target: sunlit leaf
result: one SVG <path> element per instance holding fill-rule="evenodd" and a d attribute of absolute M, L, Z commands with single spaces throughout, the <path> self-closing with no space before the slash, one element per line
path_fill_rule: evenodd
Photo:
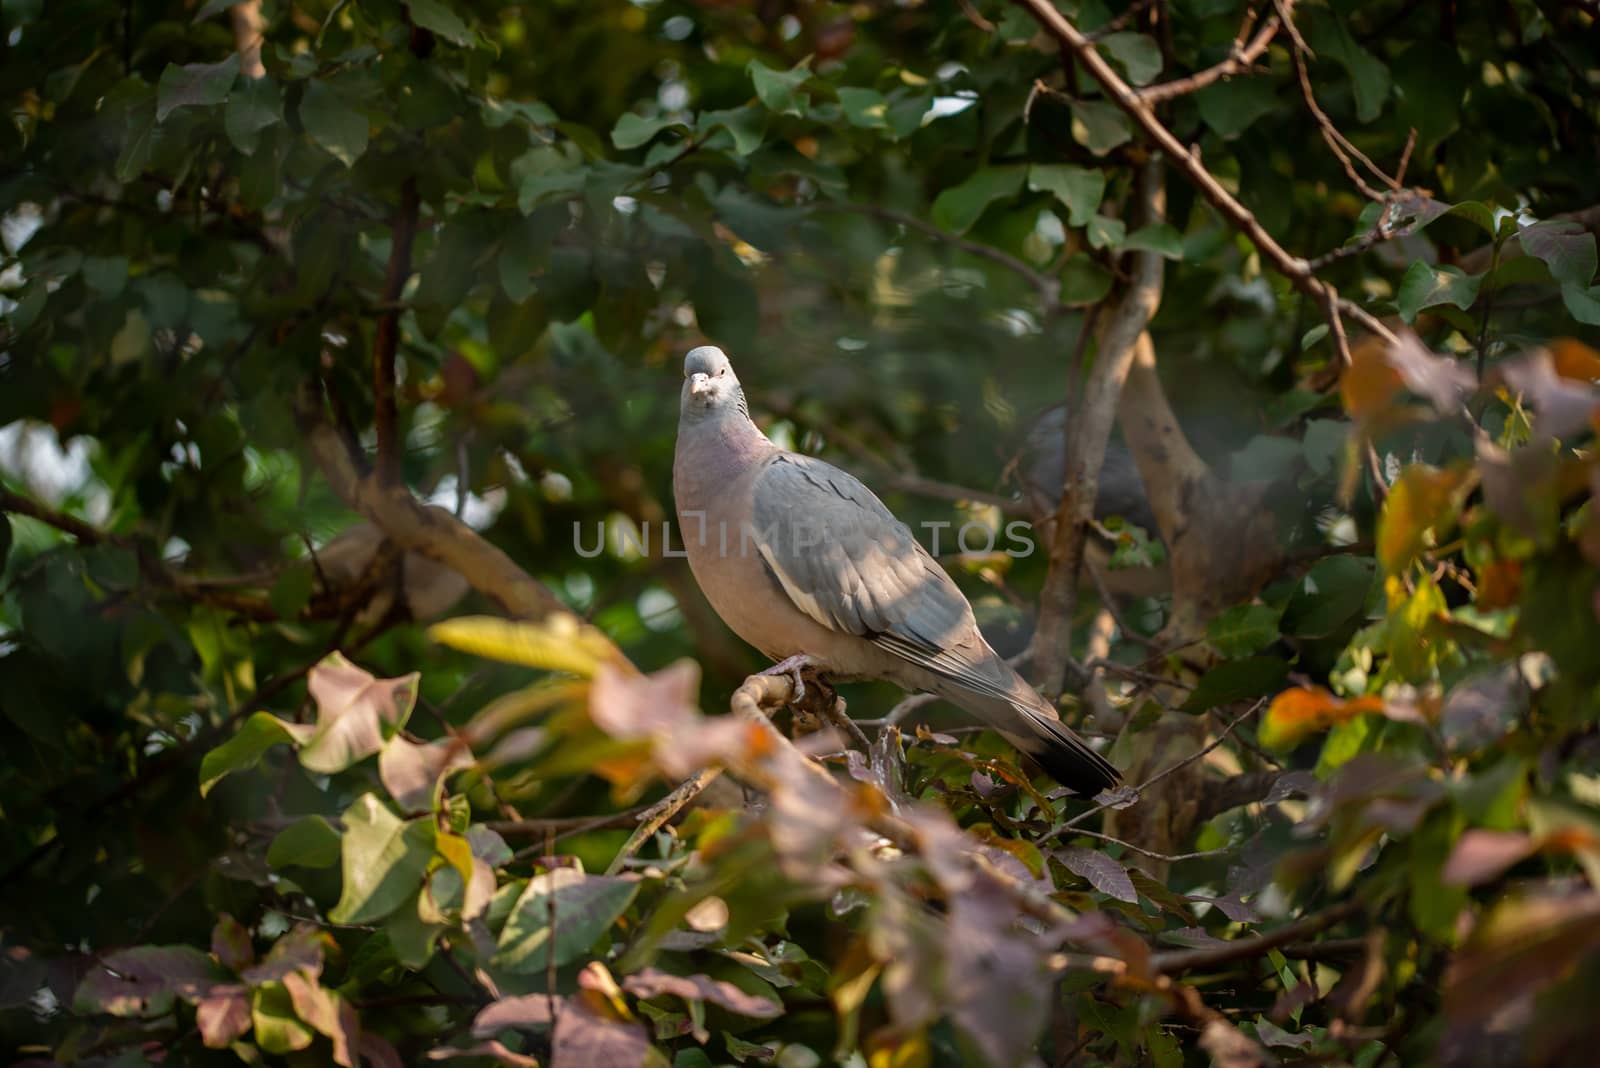
<path fill-rule="evenodd" d="M 480 657 L 587 677 L 592 676 L 600 665 L 615 661 L 614 647 L 603 634 L 567 615 L 556 615 L 538 623 L 514 622 L 492 617 L 462 617 L 435 624 L 428 629 L 428 636 L 433 641 Z"/>
<path fill-rule="evenodd" d="M 435 851 L 436 830 L 430 817 L 405 822 L 393 814 L 371 792 L 358 798 L 344 813 L 345 830 L 341 841 L 343 884 L 340 899 L 328 916 L 339 923 L 367 923 L 384 918 L 417 892 Z"/>
<path fill-rule="evenodd" d="M 1285 749 L 1292 747 L 1309 735 L 1366 714 L 1383 712 L 1383 700 L 1376 696 L 1365 696 L 1347 700 L 1341 699 L 1319 687 L 1296 687 L 1284 691 L 1274 698 L 1264 715 L 1259 735 L 1261 743 L 1271 748 Z"/>

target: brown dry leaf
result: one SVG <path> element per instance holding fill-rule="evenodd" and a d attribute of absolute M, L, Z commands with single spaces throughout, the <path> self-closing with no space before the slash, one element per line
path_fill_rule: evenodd
<path fill-rule="evenodd" d="M 1536 435 L 1545 438 L 1565 439 L 1581 432 L 1589 426 L 1600 401 L 1600 391 L 1585 378 L 1570 378 L 1558 374 L 1551 352 L 1535 350 L 1498 366 L 1495 373 L 1510 390 L 1521 395 L 1536 411 L 1533 426 Z"/>
<path fill-rule="evenodd" d="M 196 1022 L 205 1047 L 215 1049 L 225 1049 L 250 1030 L 253 1023 L 248 988 L 241 984 L 230 984 L 215 987 L 196 1004 Z"/>
<path fill-rule="evenodd" d="M 698 717 L 697 700 L 700 678 L 699 665 L 685 658 L 649 676 L 636 675 L 604 663 L 598 667 L 589 694 L 589 713 L 596 725 L 614 737 L 625 740 L 646 739 L 670 734 L 689 725 Z"/>
<path fill-rule="evenodd" d="M 1446 1016 L 1466 1020 L 1487 1016 L 1502 1008 L 1507 990 L 1530 994 L 1567 974 L 1574 964 L 1600 947 L 1600 895 L 1593 892 L 1574 894 L 1552 889 L 1500 902 L 1475 928 L 1466 946 L 1458 953 L 1446 972 L 1443 1005 Z"/>
<path fill-rule="evenodd" d="M 414 743 L 403 737 L 397 736 L 390 740 L 379 755 L 379 775 L 383 785 L 404 812 L 417 812 L 432 809 L 437 785 L 449 771 L 473 766 L 472 756 L 457 738 L 444 738 L 425 744 Z"/>
<path fill-rule="evenodd" d="M 1364 714 L 1384 712 L 1383 699 L 1372 694 L 1344 701 L 1321 687 L 1295 687 L 1280 693 L 1273 701 L 1266 712 L 1260 732 L 1261 743 L 1271 748 L 1289 748 L 1311 734 Z"/>
<path fill-rule="evenodd" d="M 716 1004 L 738 1015 L 761 1019 L 771 1018 L 782 1014 L 782 1006 L 767 998 L 747 993 L 732 983 L 703 975 L 679 976 L 654 968 L 647 968 L 622 980 L 622 989 L 643 1000 L 668 995 L 675 996 L 687 1001 L 698 1001 Z"/>
<path fill-rule="evenodd" d="M 1385 360 L 1398 374 L 1403 384 L 1409 391 L 1430 402 L 1440 414 L 1453 415 L 1459 412 L 1462 403 L 1478 384 L 1472 371 L 1454 359 L 1432 353 L 1412 331 L 1401 332 L 1397 343 L 1384 351 Z"/>
<path fill-rule="evenodd" d="M 1522 566 L 1520 561 L 1509 559 L 1495 559 L 1480 569 L 1477 578 L 1475 603 L 1478 608 L 1488 611 L 1512 607 L 1520 602 L 1522 585 Z"/>
<path fill-rule="evenodd" d="M 419 676 L 416 672 L 394 679 L 379 679 L 335 652 L 312 669 L 308 678 L 308 689 L 317 706 L 316 730 L 300 749 L 300 764 L 312 771 L 328 775 L 347 769 L 366 757 L 379 753 L 406 723 L 416 700 Z"/>
<path fill-rule="evenodd" d="M 1472 886 L 1492 881 L 1509 869 L 1536 852 L 1539 843 L 1526 833 L 1476 829 L 1464 831 L 1457 841 L 1441 871 L 1440 880 L 1447 885 Z"/>

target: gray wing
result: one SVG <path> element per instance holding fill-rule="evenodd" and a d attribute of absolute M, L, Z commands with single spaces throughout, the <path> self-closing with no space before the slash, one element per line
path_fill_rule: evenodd
<path fill-rule="evenodd" d="M 888 653 L 981 692 L 1007 699 L 1005 681 L 975 656 L 986 653 L 968 602 L 950 577 L 867 487 L 849 474 L 815 458 L 785 453 L 774 459 L 756 480 L 750 536 L 778 583 L 796 607 L 824 627 L 865 638 Z"/>

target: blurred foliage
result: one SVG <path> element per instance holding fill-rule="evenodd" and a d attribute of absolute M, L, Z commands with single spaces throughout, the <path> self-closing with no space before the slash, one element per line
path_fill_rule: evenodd
<path fill-rule="evenodd" d="M 1599 376 L 1600 35 L 1590 3 L 1304 3 L 1292 8 L 1317 103 L 1356 148 L 1411 190 L 1363 198 L 1303 101 L 1285 32 L 1249 71 L 1161 105 L 1159 116 L 1282 244 L 1374 314 L 1415 330 L 1394 348 L 1358 338 L 1341 377 L 1322 316 L 1174 172 L 1165 225 L 1130 227 L 1135 128 L 1017 7 L 994 0 L 911 3 L 325 0 L 253 4 L 0 0 L 0 465 L 6 517 L 0 524 L 0 1048 L 23 1064 L 675 1064 L 1068 1064 L 1303 1063 L 1588 1064 L 1600 978 L 1600 656 L 1595 380 Z M 769 434 L 858 470 L 907 521 L 1000 528 L 1025 508 L 1009 476 L 1034 417 L 1063 397 L 1079 335 L 1136 248 L 1171 258 L 1154 335 L 1163 377 L 1201 454 L 1236 478 L 1269 481 L 1294 566 L 1255 601 L 1217 616 L 1203 644 L 1151 657 L 1162 600 L 1125 602 L 1110 653 L 1111 758 L 1129 765 L 1145 732 L 1175 716 L 1213 730 L 1196 817 L 1174 855 L 1099 835 L 1081 803 L 1041 790 L 996 737 L 908 723 L 819 766 L 742 717 L 710 716 L 760 660 L 723 631 L 664 542 L 680 352 L 705 338 L 733 352 Z M 303 447 L 295 391 L 319 381 L 350 440 L 374 446 L 373 348 L 396 326 L 404 482 L 480 531 L 626 652 L 577 627 L 456 620 L 427 635 L 415 622 L 493 605 L 423 558 L 400 559 L 334 494 Z M 1248 5 L 1240 0 L 1058 4 L 1132 84 L 1160 83 L 1226 60 Z M 945 553 L 998 648 L 1021 648 L 1048 554 Z M 760 798 L 748 807 L 706 805 L 623 852 L 637 810 L 703 766 L 725 766 Z M 1118 566 L 1147 567 L 1162 547 L 1120 521 Z M 881 716 L 900 695 L 868 685 L 846 690 L 856 716 Z M 256 15 L 264 76 L 241 73 Z M 395 242 L 415 222 L 407 271 Z"/>

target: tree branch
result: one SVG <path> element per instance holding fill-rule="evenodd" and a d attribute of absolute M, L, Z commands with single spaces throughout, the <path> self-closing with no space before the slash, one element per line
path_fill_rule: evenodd
<path fill-rule="evenodd" d="M 1209 68 L 1183 78 L 1146 87 L 1136 91 L 1137 100 L 1149 106 L 1192 93 L 1213 83 L 1248 71 L 1270 44 L 1282 24 L 1276 12 L 1268 17 L 1246 45 L 1245 39 L 1256 16 L 1255 10 L 1248 10 L 1244 21 L 1230 48 L 1229 56 L 1221 62 Z"/>
<path fill-rule="evenodd" d="M 1359 901 L 1349 900 L 1303 918 L 1276 930 L 1251 938 L 1237 940 L 1218 945 L 1156 954 L 1152 961 L 1157 971 L 1169 975 L 1261 956 L 1274 949 L 1298 941 L 1357 914 L 1362 909 Z"/>
<path fill-rule="evenodd" d="M 1346 314 L 1373 334 L 1390 343 L 1398 343 L 1394 334 L 1370 313 L 1338 295 L 1334 288 L 1316 277 L 1307 261 L 1284 250 L 1244 205 L 1224 189 L 1193 154 L 1156 117 L 1148 104 L 1121 78 L 1082 32 L 1047 0 L 1014 0 L 1079 61 L 1115 104 L 1128 114 L 1154 145 L 1173 159 L 1203 196 L 1230 222 L 1251 240 L 1266 261 L 1297 288 L 1323 305 L 1337 344 L 1344 337 L 1338 316 Z M 1338 353 L 1343 364 L 1349 364 L 1347 344 Z"/>
<path fill-rule="evenodd" d="M 1134 349 L 1160 302 L 1164 270 L 1160 255 L 1151 251 L 1134 252 L 1134 279 L 1102 331 L 1097 359 L 1084 386 L 1081 404 L 1068 422 L 1067 463 L 1062 496 L 1057 506 L 1051 538 L 1049 568 L 1041 595 L 1038 623 L 1028 649 L 1034 679 L 1052 698 L 1061 692 L 1070 655 L 1071 624 L 1085 545 L 1098 491 L 1098 483 L 1123 384 L 1134 357 Z M 1165 206 L 1160 157 L 1152 156 L 1145 164 L 1141 177 L 1143 223 L 1158 222 Z"/>
<path fill-rule="evenodd" d="M 411 251 L 417 227 L 420 204 L 415 177 L 408 177 L 401 183 L 399 207 L 392 224 L 391 249 L 380 303 L 390 307 L 378 316 L 372 355 L 377 450 L 376 475 L 382 485 L 397 485 L 400 480 L 397 404 L 395 394 L 400 310 L 393 306 L 399 299 L 411 269 Z"/>
<path fill-rule="evenodd" d="M 375 525 L 403 550 L 419 553 L 456 571 L 476 590 L 500 604 L 509 615 L 530 620 L 559 615 L 574 616 L 560 600 L 501 551 L 443 508 L 425 506 L 402 486 L 382 483 L 374 476 L 363 476 L 339 432 L 328 421 L 316 386 L 305 385 L 296 403 L 296 417 L 309 449 L 336 494 Z"/>

